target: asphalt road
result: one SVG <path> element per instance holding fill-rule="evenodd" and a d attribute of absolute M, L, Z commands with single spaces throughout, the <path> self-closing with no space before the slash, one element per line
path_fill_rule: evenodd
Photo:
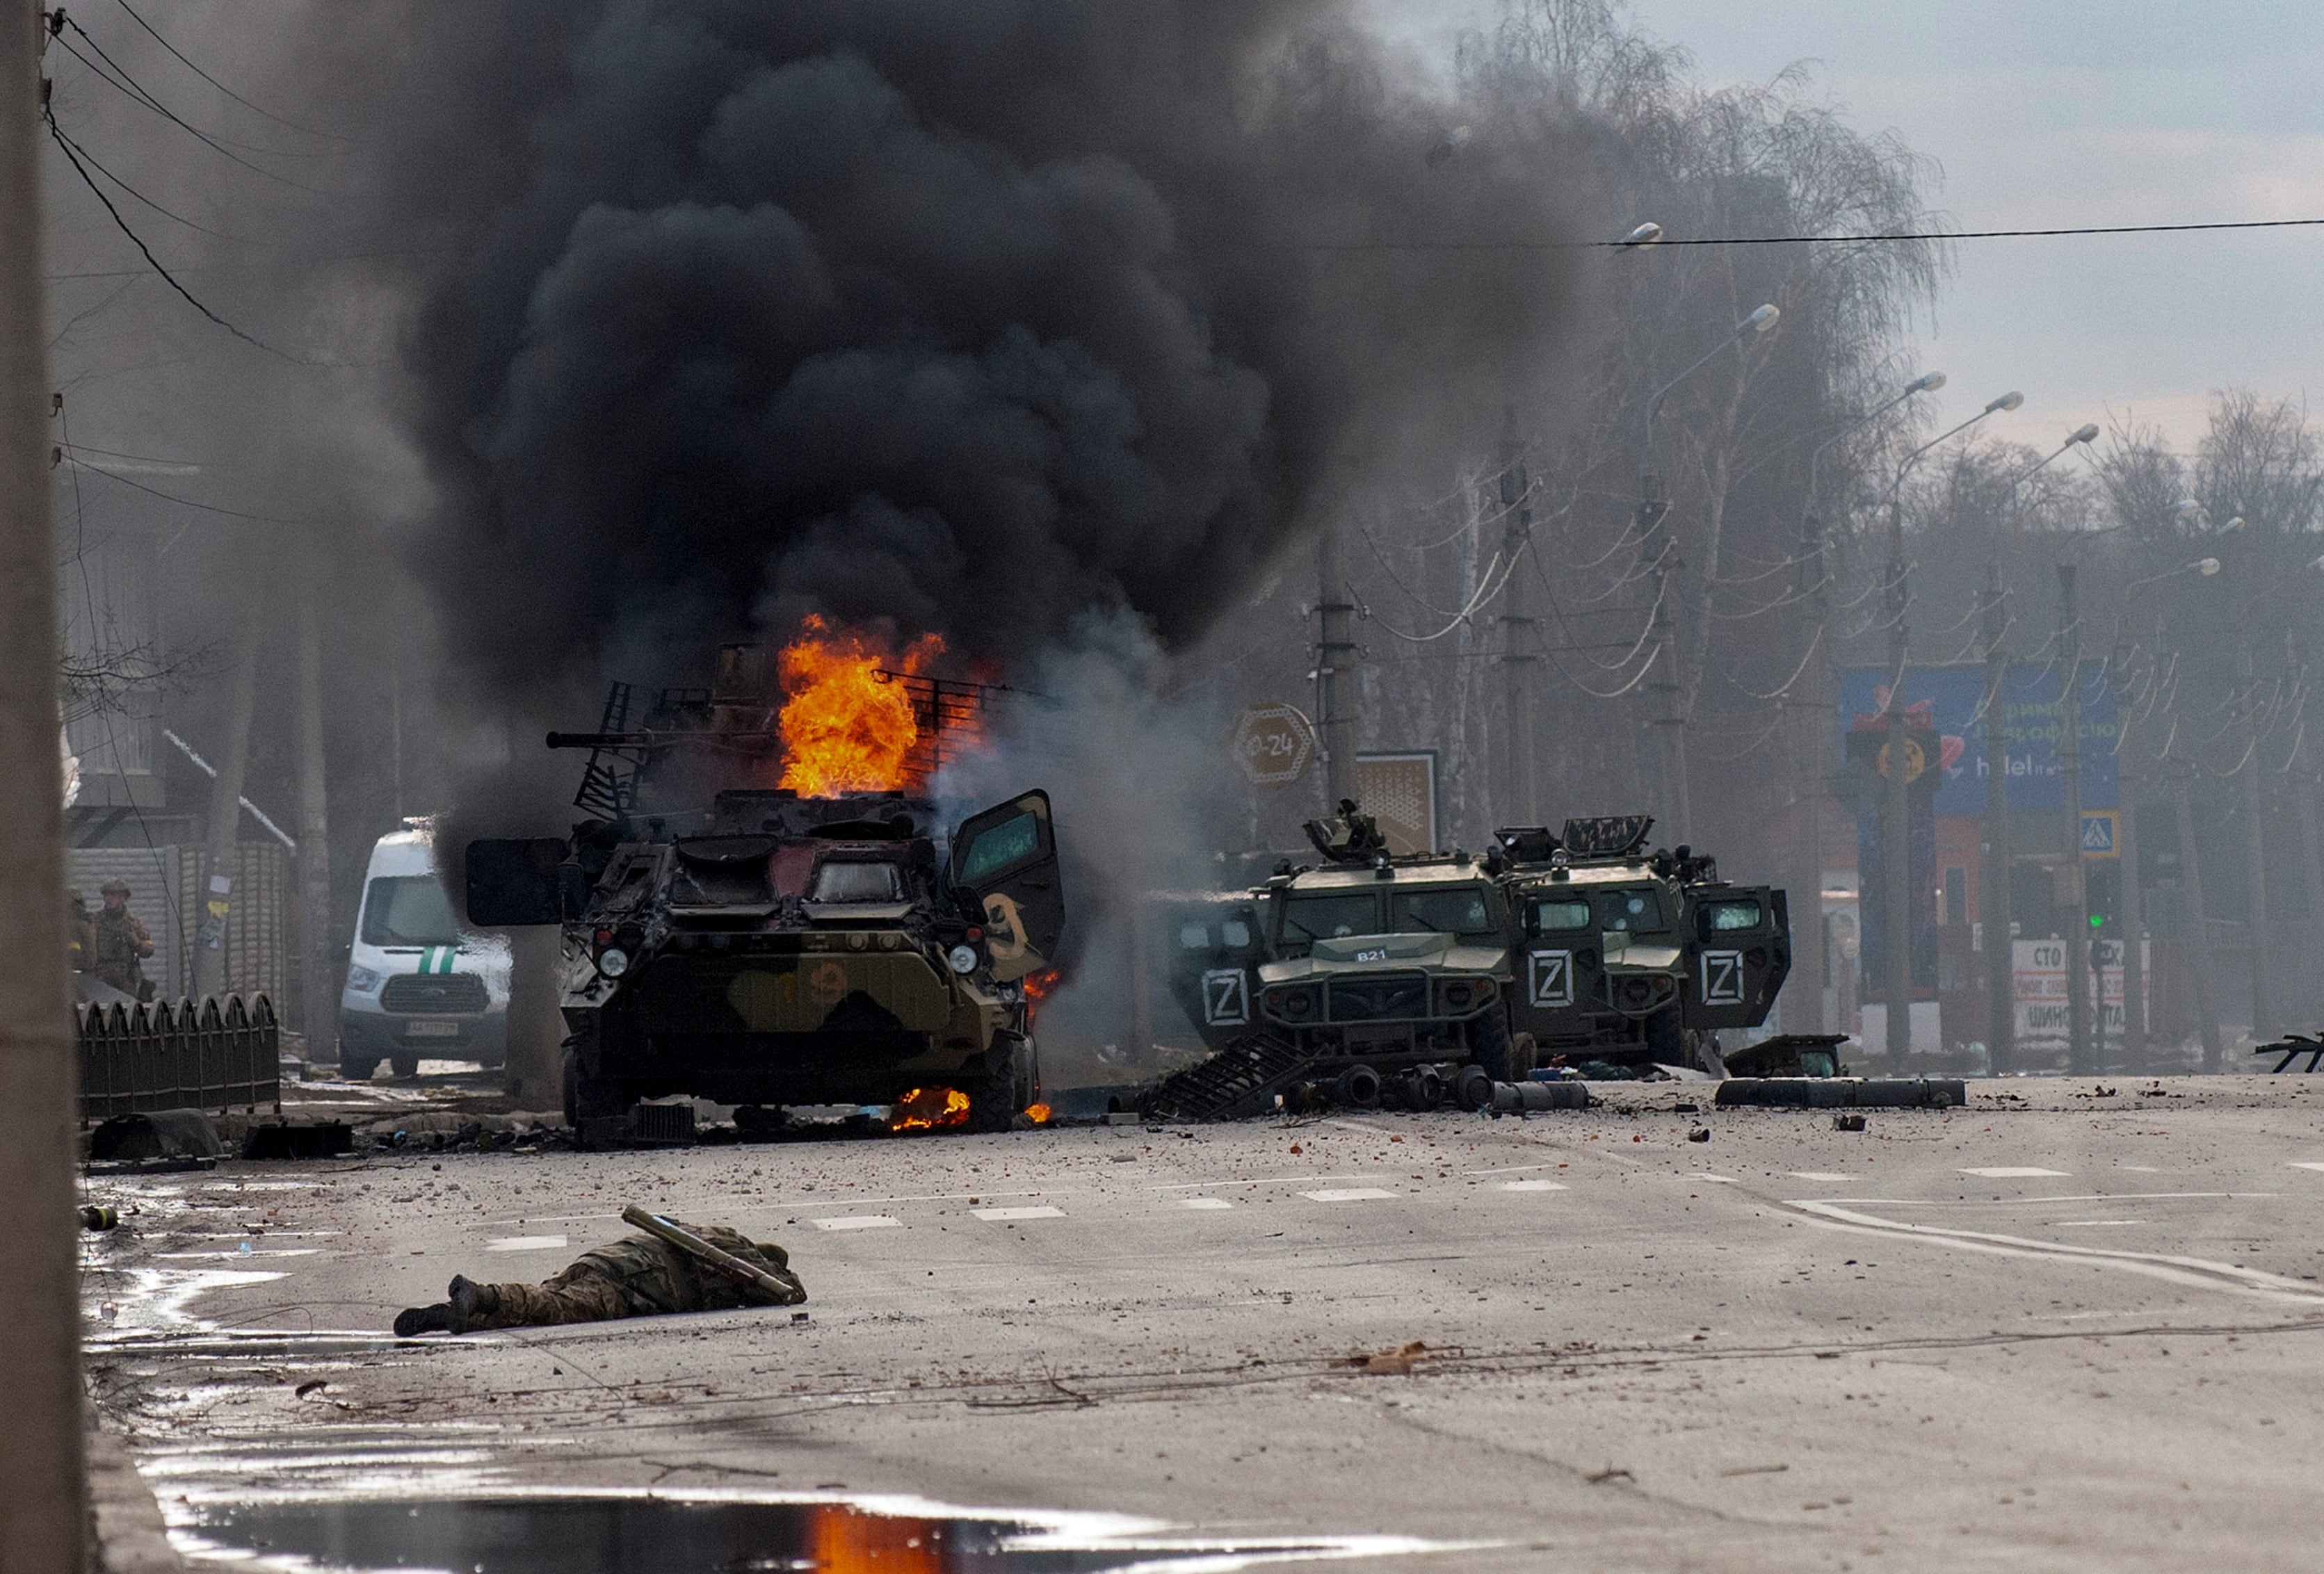
<path fill-rule="evenodd" d="M 406 1155 L 97 1183 L 91 1193 L 139 1210 L 117 1237 L 88 1238 L 92 1384 L 172 1512 L 247 1496 L 554 1486 L 912 1495 L 957 1505 L 1145 1514 L 1213 1535 L 1396 1535 L 1441 1545 L 1373 1560 L 1452 1569 L 2314 1569 L 2324 1535 L 2316 1461 L 2324 1457 L 2324 1078 L 1995 1084 L 1953 1112 L 1873 1112 L 1862 1134 L 1803 1111 L 1673 1112 L 1698 1086 L 1635 1089 L 1636 1108 L 1499 1120 L 1453 1114 L 713 1148 L 672 1153 Z M 383 1334 L 395 1308 L 441 1297 L 448 1275 L 534 1280 L 613 1234 L 629 1201 L 783 1239 L 811 1292 L 806 1312 L 743 1312 L 399 1343 Z"/>

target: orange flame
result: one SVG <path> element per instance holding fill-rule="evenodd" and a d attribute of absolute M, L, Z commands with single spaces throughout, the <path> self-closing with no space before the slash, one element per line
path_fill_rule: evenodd
<path fill-rule="evenodd" d="M 786 757 L 779 786 L 813 798 L 904 788 L 921 731 L 909 696 L 901 686 L 880 678 L 881 669 L 918 675 L 945 649 L 941 638 L 931 634 L 914 640 L 899 658 L 860 631 L 835 631 L 820 616 L 805 619 L 799 637 L 779 651 L 778 675 L 786 697 L 778 719 Z"/>
<path fill-rule="evenodd" d="M 971 1102 L 968 1095 L 955 1089 L 940 1087 L 910 1090 L 890 1106 L 890 1132 L 926 1131 L 954 1128 L 967 1123 Z"/>

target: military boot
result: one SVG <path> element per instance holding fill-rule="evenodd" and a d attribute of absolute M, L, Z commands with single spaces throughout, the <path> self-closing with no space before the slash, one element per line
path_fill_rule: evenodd
<path fill-rule="evenodd" d="M 453 1332 L 454 1310 L 451 1304 L 440 1302 L 424 1307 L 408 1308 L 399 1312 L 392 1325 L 394 1335 L 399 1338 L 412 1338 L 427 1332 Z"/>
<path fill-rule="evenodd" d="M 498 1287 L 489 1284 L 478 1284 L 456 1275 L 448 1284 L 450 1330 L 456 1334 L 465 1332 L 500 1311 Z"/>

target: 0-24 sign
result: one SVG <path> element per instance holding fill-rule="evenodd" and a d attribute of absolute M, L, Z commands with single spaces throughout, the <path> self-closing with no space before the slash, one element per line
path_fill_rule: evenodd
<path fill-rule="evenodd" d="M 1240 714 L 1231 735 L 1231 748 L 1239 766 L 1255 787 L 1276 787 L 1291 786 L 1305 777 L 1319 751 L 1314 726 L 1296 706 L 1278 702 L 1251 705 Z"/>

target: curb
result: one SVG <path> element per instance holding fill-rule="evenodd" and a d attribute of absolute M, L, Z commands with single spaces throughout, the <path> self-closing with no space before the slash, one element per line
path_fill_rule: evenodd
<path fill-rule="evenodd" d="M 88 1567 L 91 1574 L 185 1574 L 185 1563 L 171 1542 L 158 1501 L 122 1440 L 103 1428 L 92 1405 L 86 1413 L 86 1489 L 89 1517 Z"/>

